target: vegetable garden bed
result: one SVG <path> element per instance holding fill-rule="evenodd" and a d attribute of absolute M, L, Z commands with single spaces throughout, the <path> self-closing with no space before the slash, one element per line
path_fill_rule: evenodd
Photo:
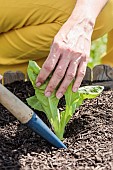
<path fill-rule="evenodd" d="M 101 65 L 93 70 L 93 81 L 88 80 L 91 78 L 91 74 L 88 70 L 87 81 L 85 78 L 84 82 L 90 84 L 98 84 L 105 85 L 105 89 L 100 96 L 90 100 L 85 100 L 83 104 L 77 109 L 75 113 L 66 127 L 66 130 L 64 136 L 64 143 L 67 147 L 67 149 L 58 149 L 52 146 L 46 141 L 25 126 L 21 124 L 18 120 L 1 105 L 0 106 L 0 170 L 38 170 L 113 170 L 113 92 L 112 88 L 113 80 L 113 71 L 111 67 Z M 34 89 L 29 81 L 24 82 L 24 76 L 22 77 L 23 74 L 15 74 L 16 76 L 6 73 L 4 76 L 4 80 L 5 86 L 24 102 L 27 104 L 26 99 L 27 98 L 34 95 Z M 41 112 L 36 111 L 39 117 L 50 127 L 50 125 L 45 115 Z M 65 106 L 64 98 L 61 98 L 59 105 L 59 109 L 63 110 Z"/>

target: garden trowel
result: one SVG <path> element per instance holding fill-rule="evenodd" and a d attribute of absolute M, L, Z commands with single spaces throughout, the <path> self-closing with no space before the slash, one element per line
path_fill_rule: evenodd
<path fill-rule="evenodd" d="M 48 127 L 37 115 L 36 113 L 25 104 L 18 98 L 5 87 L 1 84 L 0 85 L 0 103 L 10 111 L 21 123 L 26 125 L 41 136 L 53 145 L 58 148 L 66 148 L 66 147 L 62 142 Z"/>

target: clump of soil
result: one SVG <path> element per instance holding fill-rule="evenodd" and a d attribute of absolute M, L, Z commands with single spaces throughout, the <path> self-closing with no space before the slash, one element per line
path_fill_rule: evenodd
<path fill-rule="evenodd" d="M 90 100 L 86 100 L 79 109 L 78 108 L 70 121 L 67 126 L 64 137 L 64 143 L 67 147 L 67 149 L 58 149 L 52 146 L 46 141 L 37 134 L 25 126 L 20 123 L 10 112 L 1 105 L 0 106 L 0 170 L 62 170 L 113 170 L 113 90 L 105 91 L 99 96 L 95 99 Z M 24 102 L 26 103 L 26 98 L 30 96 L 34 95 L 34 91 L 32 87 L 30 82 L 16 82 L 5 86 Z M 50 127 L 50 125 L 43 113 L 37 112 L 38 116 Z M 61 99 L 59 106 L 60 109 L 63 109 L 65 104 L 64 99 Z"/>

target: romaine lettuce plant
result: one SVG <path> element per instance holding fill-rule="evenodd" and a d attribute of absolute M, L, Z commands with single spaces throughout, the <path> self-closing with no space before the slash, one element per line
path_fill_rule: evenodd
<path fill-rule="evenodd" d="M 63 135 L 65 131 L 65 128 L 70 119 L 73 115 L 74 114 L 76 109 L 82 104 L 85 99 L 91 99 L 96 97 L 102 92 L 103 88 L 103 86 L 88 86 L 80 87 L 76 93 L 72 92 L 72 88 L 73 82 L 70 84 L 64 96 L 65 96 L 66 106 L 64 111 L 59 112 L 58 105 L 59 100 L 56 97 L 56 89 L 49 98 L 44 95 L 44 92 L 48 83 L 50 79 L 50 77 L 46 80 L 44 84 L 37 88 L 36 85 L 36 78 L 39 73 L 40 69 L 40 68 L 35 61 L 29 61 L 28 68 L 28 70 L 27 70 L 29 78 L 35 90 L 35 95 L 27 99 L 28 104 L 33 108 L 40 111 L 44 112 L 49 120 L 55 133 L 59 138 L 59 139 L 63 140 Z"/>

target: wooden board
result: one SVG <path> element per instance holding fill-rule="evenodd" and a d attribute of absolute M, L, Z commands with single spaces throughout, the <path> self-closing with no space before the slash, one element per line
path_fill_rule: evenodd
<path fill-rule="evenodd" d="M 113 81 L 113 68 L 107 65 L 98 65 L 94 67 L 92 71 L 93 73 L 93 81 Z"/>
<path fill-rule="evenodd" d="M 25 77 L 24 73 L 23 73 L 19 71 L 14 72 L 10 71 L 8 71 L 4 73 L 3 78 L 3 82 L 4 84 L 8 84 L 12 83 L 16 81 L 23 81 L 21 80 L 25 81 Z"/>

